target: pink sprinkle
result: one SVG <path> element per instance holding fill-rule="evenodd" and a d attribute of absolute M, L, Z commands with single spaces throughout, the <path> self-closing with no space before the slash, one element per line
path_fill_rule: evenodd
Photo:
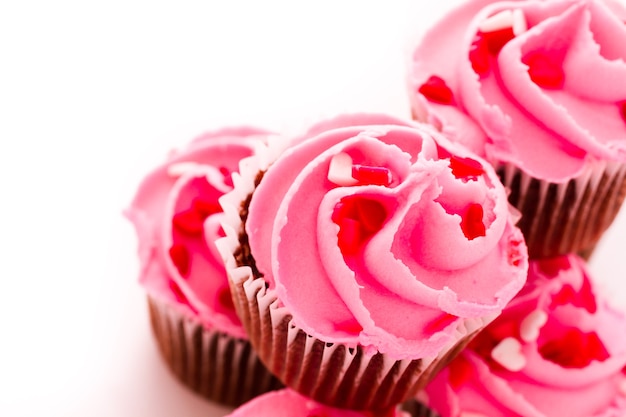
<path fill-rule="evenodd" d="M 565 76 L 561 63 L 556 61 L 555 59 L 548 54 L 541 51 L 533 51 L 523 57 L 522 62 L 528 66 L 528 72 L 532 81 L 539 86 L 546 89 L 558 89 L 563 88 Z"/>
<path fill-rule="evenodd" d="M 391 175 L 390 170 L 384 167 L 375 167 L 359 165 L 352 165 L 352 177 L 362 184 L 375 185 L 379 185 L 388 186 L 391 182 Z"/>
<path fill-rule="evenodd" d="M 425 83 L 421 85 L 418 91 L 430 101 L 442 104 L 452 104 L 453 100 L 453 95 L 452 90 L 448 87 L 443 79 L 433 74 Z"/>

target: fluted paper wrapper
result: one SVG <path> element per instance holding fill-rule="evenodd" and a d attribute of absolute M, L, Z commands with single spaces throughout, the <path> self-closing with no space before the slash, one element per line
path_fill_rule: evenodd
<path fill-rule="evenodd" d="M 577 253 L 588 259 L 604 231 L 611 225 L 619 210 L 626 194 L 626 166 L 617 163 L 599 162 L 577 178 L 561 184 L 539 180 L 529 176 L 513 165 L 501 165 L 497 170 L 504 185 L 510 190 L 509 202 L 519 210 L 522 216 L 518 226 L 523 232 L 531 259 L 545 258 L 572 253 Z"/>
<path fill-rule="evenodd" d="M 248 341 L 220 332 L 207 329 L 197 320 L 178 311 L 170 305 L 148 296 L 148 301 L 151 325 L 161 354 L 170 369 L 181 382 L 194 391 L 208 399 L 228 406 L 237 406 L 265 392 L 281 388 L 282 384 L 264 367 Z"/>
<path fill-rule="evenodd" d="M 250 196 L 267 168 L 267 159 L 253 157 L 241 161 L 239 175 L 233 175 L 234 190 L 220 199 L 225 214 L 222 226 L 227 236 L 217 241 L 217 245 L 224 259 L 236 310 L 256 351 L 269 370 L 273 373 L 287 386 L 319 402 L 335 407 L 359 410 L 386 410 L 412 397 L 430 381 L 435 374 L 458 354 L 477 332 L 493 319 L 467 319 L 457 330 L 458 336 L 452 344 L 443 348 L 437 356 L 398 360 L 358 345 L 351 347 L 336 343 L 329 343 L 309 335 L 296 325 L 288 309 L 281 304 L 273 290 L 268 289 L 264 279 L 255 276 L 251 267 L 245 263 L 250 257 L 247 237 L 243 232 Z"/>

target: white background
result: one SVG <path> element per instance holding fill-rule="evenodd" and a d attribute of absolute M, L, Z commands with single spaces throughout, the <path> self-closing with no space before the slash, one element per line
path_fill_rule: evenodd
<path fill-rule="evenodd" d="M 228 411 L 193 395 L 171 377 L 158 355 L 149 330 L 144 294 L 137 282 L 136 242 L 133 228 L 121 215 L 143 175 L 162 160 L 169 149 L 180 146 L 199 133 L 225 125 L 249 124 L 286 131 L 343 111 L 379 111 L 405 117 L 409 115 L 405 86 L 405 68 L 410 47 L 426 25 L 456 1 L 423 2 L 416 0 L 383 1 L 331 1 L 301 2 L 289 1 L 165 2 L 0 1 L 0 416 L 222 416 Z M 598 277 L 612 288 L 625 288 L 626 270 L 623 245 L 626 241 L 626 213 L 622 215 L 608 233 L 591 264 Z M 623 306 L 618 290 L 611 292 Z"/>

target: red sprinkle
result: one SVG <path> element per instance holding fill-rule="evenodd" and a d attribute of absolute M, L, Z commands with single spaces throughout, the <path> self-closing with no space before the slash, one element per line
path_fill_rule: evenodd
<path fill-rule="evenodd" d="M 222 212 L 221 206 L 217 202 L 206 200 L 204 200 L 200 197 L 198 197 L 193 200 L 192 205 L 192 209 L 199 213 L 203 218 L 203 220 L 210 215 Z"/>
<path fill-rule="evenodd" d="M 358 221 L 350 218 L 343 218 L 339 224 L 340 229 L 337 235 L 338 237 L 338 245 L 343 255 L 353 255 L 357 253 L 361 246 L 361 242 L 365 240 Z"/>
<path fill-rule="evenodd" d="M 474 39 L 471 46 L 470 45 L 469 57 L 473 70 L 480 76 L 486 75 L 490 69 L 490 53 L 487 41 L 479 31 Z"/>
<path fill-rule="evenodd" d="M 535 51 L 527 54 L 522 60 L 529 67 L 528 72 L 532 81 L 540 87 L 548 89 L 559 89 L 563 87 L 565 75 L 561 64 L 544 52 L 539 51 Z"/>
<path fill-rule="evenodd" d="M 473 370 L 473 366 L 464 356 L 460 355 L 455 358 L 449 365 L 449 372 L 448 377 L 450 385 L 454 390 L 457 390 L 464 384 L 472 378 Z"/>
<path fill-rule="evenodd" d="M 567 256 L 560 256 L 558 257 L 542 259 L 537 261 L 537 265 L 540 271 L 546 275 L 552 278 L 556 277 L 562 270 L 567 270 L 571 268 L 571 265 Z"/>
<path fill-rule="evenodd" d="M 462 216 L 461 225 L 463 232 L 467 239 L 472 240 L 480 236 L 486 236 L 486 230 L 485 226 L 482 221 L 483 217 L 483 207 L 479 204 L 473 203 L 469 205 L 469 206 L 464 215 Z"/>
<path fill-rule="evenodd" d="M 387 217 L 387 213 L 385 207 L 378 201 L 358 196 L 350 196 L 342 199 L 336 206 L 332 215 L 332 221 L 339 225 L 340 229 L 338 233 L 338 245 L 343 255 L 354 255 L 359 251 L 363 243 L 376 232 L 381 229 L 383 224 Z"/>
<path fill-rule="evenodd" d="M 488 49 L 491 54 L 497 55 L 505 44 L 515 37 L 512 26 L 498 30 L 489 32 L 479 32 L 478 35 L 484 37 Z"/>
<path fill-rule="evenodd" d="M 485 172 L 481 164 L 477 161 L 473 159 L 469 158 L 463 158 L 455 156 L 450 157 L 450 165 L 453 174 L 456 178 L 461 179 L 473 179 L 475 180 Z"/>
<path fill-rule="evenodd" d="M 444 104 L 452 104 L 453 100 L 453 94 L 450 88 L 448 87 L 443 79 L 435 75 L 433 75 L 423 84 L 420 87 L 418 91 L 423 95 L 429 100 L 433 102 Z"/>
<path fill-rule="evenodd" d="M 586 276 L 579 292 L 576 292 L 570 284 L 564 285 L 559 293 L 553 295 L 550 307 L 553 309 L 559 306 L 570 304 L 577 307 L 582 308 L 593 314 L 597 311 L 597 305 L 596 300 L 591 288 L 590 283 Z"/>
<path fill-rule="evenodd" d="M 390 170 L 384 167 L 377 167 L 358 165 L 352 165 L 352 177 L 360 183 L 362 184 L 375 185 L 380 185 L 387 186 L 391 183 L 391 179 Z"/>
<path fill-rule="evenodd" d="M 223 175 L 224 179 L 224 183 L 228 186 L 233 187 L 232 177 L 231 175 L 231 171 L 227 168 L 223 166 L 219 168 L 219 172 Z"/>
<path fill-rule="evenodd" d="M 349 320 L 335 324 L 334 328 L 338 331 L 342 331 L 351 334 L 358 334 L 363 331 L 363 329 L 361 325 L 355 320 L 357 319 L 351 319 L 353 320 Z"/>
<path fill-rule="evenodd" d="M 519 266 L 521 261 L 524 259 L 527 253 L 526 249 L 523 253 L 521 249 L 522 245 L 522 241 L 516 240 L 511 240 L 508 249 L 507 253 L 510 264 L 514 266 Z"/>
<path fill-rule="evenodd" d="M 626 100 L 623 101 L 619 103 L 618 104 L 620 110 L 620 114 L 623 120 L 626 121 Z"/>
<path fill-rule="evenodd" d="M 570 328 L 561 338 L 552 340 L 545 343 L 539 348 L 539 352 L 543 358 L 559 365 L 565 368 L 583 368 L 587 366 L 594 360 L 601 362 L 611 357 L 596 332 L 583 333 L 580 329 L 574 328 Z"/>
<path fill-rule="evenodd" d="M 235 309 L 230 288 L 229 286 L 224 286 L 218 290 L 217 295 L 217 302 L 219 306 L 228 311 L 234 311 Z"/>
<path fill-rule="evenodd" d="M 184 245 L 180 244 L 174 244 L 169 250 L 169 255 L 181 276 L 185 277 L 189 274 L 190 268 L 190 258 L 189 253 L 187 249 Z"/>
<path fill-rule="evenodd" d="M 192 208 L 192 209 L 182 211 L 177 213 L 173 216 L 172 221 L 174 228 L 180 232 L 187 235 L 196 237 L 202 235 L 203 231 L 203 225 L 204 217 L 197 211 Z"/>

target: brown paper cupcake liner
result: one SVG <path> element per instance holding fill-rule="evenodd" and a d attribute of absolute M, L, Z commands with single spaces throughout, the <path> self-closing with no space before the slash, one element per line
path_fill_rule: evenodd
<path fill-rule="evenodd" d="M 626 194 L 626 167 L 621 163 L 600 163 L 577 178 L 561 184 L 542 181 L 531 177 L 513 165 L 501 165 L 497 171 L 504 185 L 510 189 L 509 202 L 521 212 L 522 216 L 518 226 L 523 232 L 531 259 L 550 257 L 571 253 L 576 253 L 588 258 L 605 230 L 609 227 L 619 211 Z"/>
<path fill-rule="evenodd" d="M 295 325 L 291 316 L 285 307 L 281 307 L 273 291 L 267 289 L 263 278 L 255 278 L 250 275 L 245 279 L 241 274 L 250 268 L 242 267 L 230 271 L 232 275 L 231 286 L 237 307 L 252 344 L 265 364 L 285 385 L 319 402 L 336 407 L 359 410 L 370 409 L 387 409 L 412 397 L 427 384 L 440 369 L 459 353 L 483 324 L 472 323 L 472 329 L 461 329 L 463 335 L 451 349 L 444 349 L 438 357 L 408 360 L 394 360 L 381 353 L 370 353 L 360 346 L 348 347 L 342 344 L 328 343 L 307 334 Z"/>
<path fill-rule="evenodd" d="M 148 302 L 151 325 L 161 354 L 173 374 L 185 385 L 205 398 L 230 406 L 237 406 L 265 392 L 281 388 L 282 384 L 268 372 L 254 352 L 249 342 L 224 333 L 206 329 L 200 322 L 179 312 L 166 303 L 148 296 Z"/>

